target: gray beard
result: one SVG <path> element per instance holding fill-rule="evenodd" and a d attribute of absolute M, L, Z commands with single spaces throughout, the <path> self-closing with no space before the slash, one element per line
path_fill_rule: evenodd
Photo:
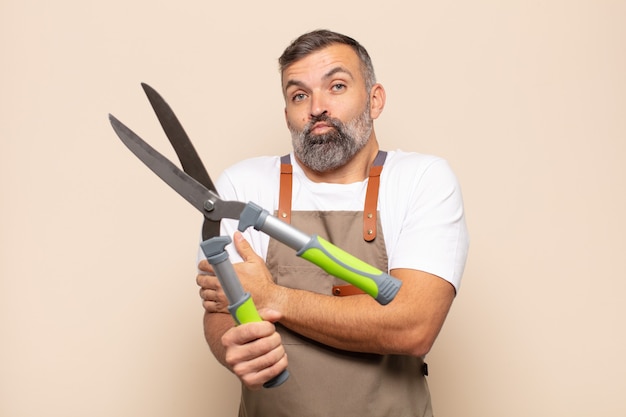
<path fill-rule="evenodd" d="M 316 172 L 325 172 L 334 170 L 346 164 L 367 144 L 373 128 L 373 121 L 369 115 L 369 102 L 364 111 L 346 124 L 337 119 L 328 117 L 325 113 L 313 119 L 300 131 L 289 127 L 292 137 L 292 142 L 295 155 L 305 166 Z M 319 135 L 312 135 L 310 131 L 317 122 L 324 122 L 333 127 L 329 132 Z"/>

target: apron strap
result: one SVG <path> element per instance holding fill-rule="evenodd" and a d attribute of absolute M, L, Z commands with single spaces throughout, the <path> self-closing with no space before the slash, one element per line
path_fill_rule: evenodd
<path fill-rule="evenodd" d="M 376 238 L 377 210 L 378 193 L 380 184 L 380 177 L 387 154 L 385 151 L 379 151 L 370 170 L 363 213 L 363 239 L 369 242 Z M 291 210 L 293 178 L 293 171 L 289 154 L 281 156 L 279 198 L 278 213 L 280 219 L 289 224 L 291 221 Z"/>
<path fill-rule="evenodd" d="M 280 176 L 279 201 L 278 212 L 279 218 L 289 225 L 291 220 L 292 183 L 293 172 L 289 154 L 288 154 L 281 157 Z"/>
<path fill-rule="evenodd" d="M 380 182 L 380 177 L 387 154 L 385 151 L 379 151 L 370 170 L 363 213 L 363 239 L 369 242 L 372 241 L 376 238 L 377 230 L 377 205 Z"/>

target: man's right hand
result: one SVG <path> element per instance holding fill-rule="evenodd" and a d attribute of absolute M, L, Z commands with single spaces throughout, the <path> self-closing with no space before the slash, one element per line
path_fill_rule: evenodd
<path fill-rule="evenodd" d="M 225 351 L 225 362 L 246 387 L 252 390 L 259 390 L 263 384 L 278 375 L 287 368 L 288 360 L 280 337 L 273 323 L 281 319 L 281 314 L 275 310 L 263 309 L 258 312 L 265 321 L 247 323 L 231 328 L 222 335 L 221 342 Z"/>

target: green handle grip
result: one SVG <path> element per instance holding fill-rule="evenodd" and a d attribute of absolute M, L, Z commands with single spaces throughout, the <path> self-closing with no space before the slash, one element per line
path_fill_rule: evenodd
<path fill-rule="evenodd" d="M 240 300 L 236 303 L 228 306 L 228 309 L 237 324 L 247 323 L 254 322 L 258 322 L 263 321 L 259 314 L 249 293 L 245 293 L 244 298 Z"/>
<path fill-rule="evenodd" d="M 392 301 L 401 286 L 402 282 L 386 273 L 381 271 L 316 235 L 313 235 L 308 243 L 298 251 L 297 255 L 311 262 L 320 267 L 328 273 L 341 279 L 359 288 L 377 300 L 380 304 L 385 305 Z"/>

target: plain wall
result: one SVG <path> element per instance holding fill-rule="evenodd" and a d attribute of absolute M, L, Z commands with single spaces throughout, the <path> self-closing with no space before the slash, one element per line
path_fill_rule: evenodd
<path fill-rule="evenodd" d="M 276 60 L 290 40 L 311 29 L 330 28 L 353 36 L 367 46 L 387 95 L 387 106 L 376 127 L 381 146 L 436 154 L 447 158 L 462 183 L 472 244 L 463 284 L 442 333 L 428 359 L 433 400 L 438 417 L 626 416 L 625 383 L 626 319 L 624 256 L 626 249 L 626 3 L 622 1 L 384 1 L 252 2 L 156 1 L 0 0 L 0 415 L 4 417 L 234 416 L 238 400 L 238 380 L 217 364 L 204 343 L 201 324 L 202 309 L 195 282 L 195 259 L 201 216 L 143 166 L 119 141 L 107 122 L 111 112 L 168 156 L 174 156 L 139 85 L 145 81 L 160 91 L 176 111 L 214 177 L 236 160 L 255 155 L 284 153 L 290 149 Z"/>

